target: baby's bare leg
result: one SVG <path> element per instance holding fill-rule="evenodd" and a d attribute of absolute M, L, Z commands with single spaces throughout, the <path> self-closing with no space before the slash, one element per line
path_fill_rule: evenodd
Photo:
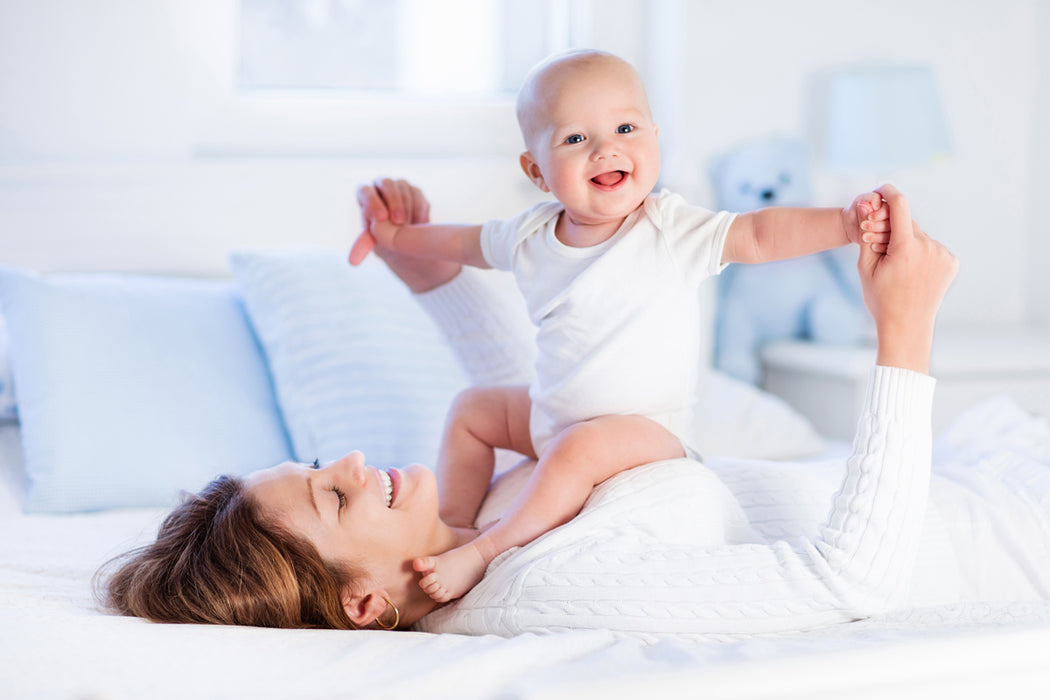
<path fill-rule="evenodd" d="M 514 502 L 507 516 L 469 543 L 438 556 L 416 559 L 414 568 L 424 574 L 420 584 L 434 600 L 444 602 L 462 596 L 482 578 L 488 565 L 497 555 L 513 546 L 523 545 L 550 530 L 568 521 L 577 514 L 594 486 L 619 472 L 650 462 L 685 456 L 680 440 L 661 426 L 640 416 L 606 416 L 572 426 L 557 436 L 541 457 L 524 490 Z"/>
<path fill-rule="evenodd" d="M 456 527 L 471 527 L 492 478 L 495 460 L 495 448 L 509 449 L 528 457 L 535 457 L 529 433 L 529 416 L 531 405 L 526 386 L 469 388 L 458 395 L 449 412 L 436 468 L 440 508 L 439 515 L 446 524 Z"/>

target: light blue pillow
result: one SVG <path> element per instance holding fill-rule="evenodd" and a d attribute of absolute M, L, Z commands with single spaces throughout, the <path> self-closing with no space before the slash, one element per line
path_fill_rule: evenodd
<path fill-rule="evenodd" d="M 232 282 L 109 275 L 62 275 L 44 276 L 0 266 L 0 299 L 7 325 L 29 487 L 26 511 L 69 512 L 122 507 L 172 505 L 178 501 L 180 490 L 196 490 L 219 473 L 240 473 L 282 462 L 291 456 L 265 363 Z"/>
<path fill-rule="evenodd" d="M 230 264 L 257 334 L 265 348 L 282 412 L 298 460 L 333 460 L 353 450 L 362 450 L 369 464 L 384 467 L 420 462 L 433 467 L 449 402 L 467 382 L 441 335 L 404 286 L 381 263 L 371 258 L 358 268 L 349 267 L 345 253 L 316 248 L 273 251 L 245 251 L 232 254 Z"/>
<path fill-rule="evenodd" d="M 0 422 L 8 422 L 17 420 L 16 404 L 10 364 L 6 326 L 3 316 L 0 314 Z"/>

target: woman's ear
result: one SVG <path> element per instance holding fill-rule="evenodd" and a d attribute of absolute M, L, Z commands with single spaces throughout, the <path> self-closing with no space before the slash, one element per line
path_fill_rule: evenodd
<path fill-rule="evenodd" d="M 528 178 L 540 189 L 544 192 L 550 191 L 546 184 L 543 176 L 537 163 L 530 153 L 527 151 L 521 154 L 519 160 L 522 169 Z"/>
<path fill-rule="evenodd" d="M 348 617 L 356 626 L 363 628 L 373 624 L 391 606 L 387 601 L 388 595 L 385 590 L 377 589 L 367 590 L 361 593 L 355 593 L 348 588 L 343 592 L 343 607 Z"/>

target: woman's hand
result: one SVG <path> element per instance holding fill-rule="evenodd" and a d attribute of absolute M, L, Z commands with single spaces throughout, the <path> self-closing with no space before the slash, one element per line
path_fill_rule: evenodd
<path fill-rule="evenodd" d="M 459 273 L 461 266 L 456 263 L 412 257 L 375 247 L 376 242 L 370 230 L 376 222 L 390 222 L 396 224 L 416 224 L 429 222 L 430 203 L 420 189 L 403 179 L 382 178 L 359 186 L 357 192 L 357 200 L 361 210 L 362 231 L 351 248 L 349 260 L 352 265 L 359 265 L 374 249 L 377 256 L 414 292 L 419 293 L 433 289 L 449 281 Z"/>
<path fill-rule="evenodd" d="M 351 265 L 359 265 L 375 247 L 376 242 L 371 232 L 373 225 L 378 222 L 390 222 L 397 225 L 408 223 L 425 223 L 429 221 L 429 202 L 419 189 L 403 179 L 383 178 L 357 187 L 357 200 L 361 211 L 362 227 L 363 231 L 352 246 L 349 258 Z"/>
<path fill-rule="evenodd" d="M 865 302 L 875 321 L 878 338 L 878 364 L 928 373 L 934 322 L 942 300 L 958 269 L 958 261 L 945 247 L 925 234 L 911 218 L 909 205 L 904 195 L 891 184 L 878 189 L 889 209 L 890 237 L 885 252 L 876 252 L 871 246 L 861 245 L 858 268 Z"/>

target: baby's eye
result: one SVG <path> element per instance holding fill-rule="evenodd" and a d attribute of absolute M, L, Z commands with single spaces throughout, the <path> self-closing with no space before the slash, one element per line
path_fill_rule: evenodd
<path fill-rule="evenodd" d="M 622 124 L 616 129 L 617 133 L 621 134 L 625 134 L 633 132 L 635 130 L 635 126 L 631 124 Z"/>
<path fill-rule="evenodd" d="M 584 137 L 580 134 L 574 134 L 569 136 L 565 139 L 565 143 L 570 144 L 578 144 L 584 141 Z"/>

